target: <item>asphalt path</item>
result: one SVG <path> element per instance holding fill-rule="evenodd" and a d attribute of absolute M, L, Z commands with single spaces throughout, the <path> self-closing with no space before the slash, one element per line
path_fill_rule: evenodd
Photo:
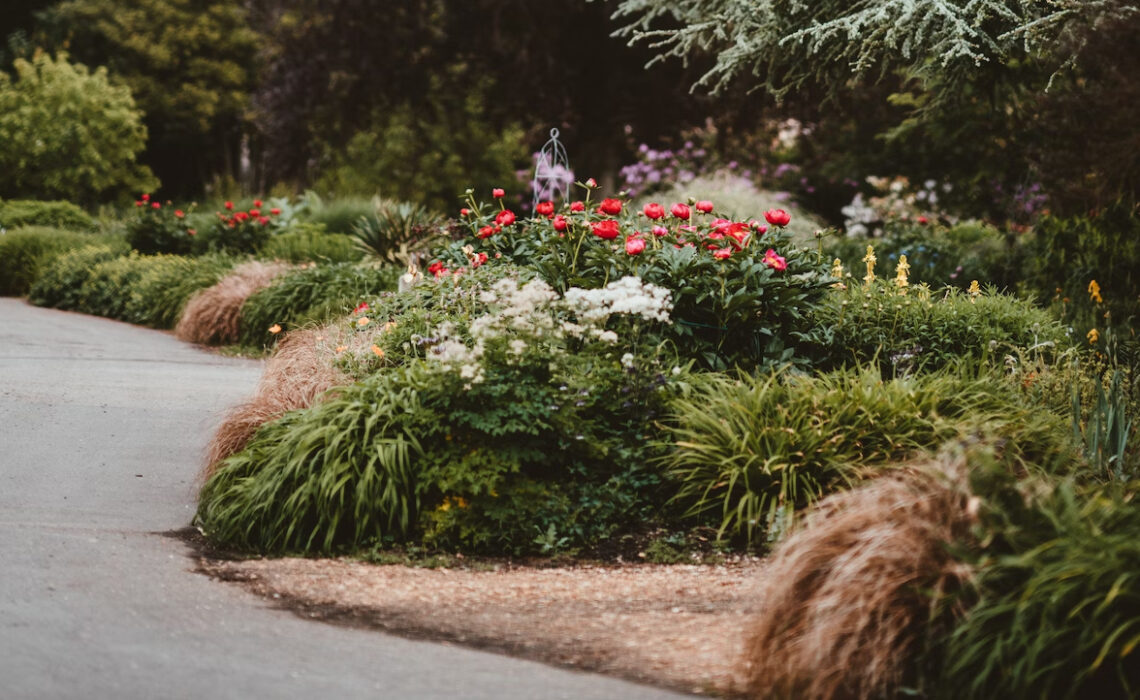
<path fill-rule="evenodd" d="M 260 371 L 260 363 L 217 356 L 158 332 L 95 317 L 31 307 L 20 299 L 0 298 L 0 698 L 306 698 L 678 698 L 662 690 L 459 647 L 409 640 L 376 632 L 307 621 L 236 586 L 216 582 L 195 573 L 191 549 L 166 533 L 188 526 L 194 510 L 196 478 L 204 448 L 223 411 L 252 392 Z"/>

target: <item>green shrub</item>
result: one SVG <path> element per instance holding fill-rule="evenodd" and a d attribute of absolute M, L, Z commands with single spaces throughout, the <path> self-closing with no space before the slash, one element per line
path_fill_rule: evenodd
<path fill-rule="evenodd" d="M 374 201 L 374 214 L 359 219 L 352 229 L 351 236 L 359 247 L 368 255 L 393 264 L 408 264 L 413 253 L 422 253 L 427 251 L 440 235 L 442 217 L 422 206 L 414 203 L 383 200 L 377 197 Z"/>
<path fill-rule="evenodd" d="M 308 324 L 327 321 L 349 312 L 362 301 L 384 291 L 394 289 L 401 270 L 397 268 L 384 268 L 347 264 L 315 266 L 290 272 L 278 278 L 272 285 L 251 295 L 242 306 L 240 338 L 242 344 L 259 347 L 275 344 L 277 336 L 267 330 L 275 325 L 287 330 Z"/>
<path fill-rule="evenodd" d="M 138 274 L 122 292 L 126 297 L 123 319 L 134 323 L 162 329 L 171 329 L 175 327 L 187 302 L 194 293 L 217 283 L 236 264 L 233 258 L 217 255 L 198 257 L 160 255 L 134 259 L 134 264 L 140 268 Z"/>
<path fill-rule="evenodd" d="M 0 229 L 12 229 L 31 226 L 39 226 L 80 231 L 94 231 L 97 227 L 96 222 L 78 206 L 66 201 L 8 200 L 0 202 Z"/>
<path fill-rule="evenodd" d="M 134 188 L 149 189 L 156 183 L 148 168 L 136 164 L 136 158 L 145 146 L 146 130 L 129 88 L 112 84 L 106 69 L 101 67 L 92 72 L 85 65 L 68 63 L 66 53 L 55 58 L 40 52 L 29 61 L 15 59 L 15 79 L 0 71 L 0 152 L 0 195 L 74 200 L 87 203 Z"/>
<path fill-rule="evenodd" d="M 289 217 L 283 216 L 285 212 L 273 202 L 267 204 L 259 199 L 253 199 L 248 207 L 236 205 L 233 201 L 224 201 L 223 211 L 217 211 L 211 225 L 200 231 L 195 241 L 195 249 L 199 251 L 221 252 L 235 254 L 253 254 L 259 252 L 271 239 L 274 235 L 284 230 L 291 222 L 292 211 L 288 212 Z"/>
<path fill-rule="evenodd" d="M 68 251 L 93 242 L 99 239 L 89 234 L 44 227 L 27 227 L 0 234 L 0 295 L 25 295 L 44 269 L 49 267 L 56 258 Z"/>
<path fill-rule="evenodd" d="M 775 538 L 788 526 L 795 511 L 831 492 L 922 451 L 932 451 L 948 440 L 980 429 L 1006 442 L 1006 458 L 1021 469 L 1050 465 L 1074 454 L 1066 439 L 1064 418 L 1041 410 L 1018 395 L 1011 383 L 984 370 L 975 373 L 958 366 L 939 372 L 883 381 L 875 367 L 841 370 L 812 377 L 782 373 L 735 379 L 713 374 L 697 384 L 695 392 L 675 401 L 669 421 L 672 449 L 660 461 L 677 486 L 677 498 L 690 513 L 718 527 L 721 534 L 753 541 L 766 532 Z"/>
<path fill-rule="evenodd" d="M 29 290 L 28 298 L 33 304 L 69 310 L 83 310 L 87 292 L 85 288 L 94 273 L 94 268 L 99 264 L 119 258 L 127 254 L 129 246 L 124 242 L 86 246 L 67 252 L 60 256 L 49 268 L 45 269 Z"/>
<path fill-rule="evenodd" d="M 364 255 L 349 235 L 326 233 L 320 224 L 297 224 L 289 229 L 270 238 L 262 248 L 258 257 L 273 260 L 279 260 L 295 263 L 315 262 L 324 263 L 350 263 L 359 261 Z"/>
<path fill-rule="evenodd" d="M 989 534 L 972 562 L 976 569 L 966 598 L 971 607 L 937 654 L 943 672 L 930 687 L 940 696 L 960 698 L 1084 698 L 1133 698 L 1140 689 L 1140 513 L 1133 494 L 1104 491 L 1082 492 L 1068 483 L 1041 485 L 1030 498 L 988 499 L 982 520 Z"/>
<path fill-rule="evenodd" d="M 815 314 L 815 337 L 820 356 L 816 358 L 824 367 L 875 361 L 886 373 L 904 373 L 920 369 L 936 369 L 957 358 L 1009 353 L 1014 347 L 1058 351 L 1070 345 L 1066 331 L 1050 314 L 1029 302 L 988 290 L 970 293 L 948 287 L 936 293 L 925 287 L 908 287 L 903 295 L 894 280 L 877 279 L 869 286 L 848 277 L 846 289 L 834 289 Z"/>
<path fill-rule="evenodd" d="M 192 251 L 194 231 L 183 210 L 174 208 L 169 201 L 165 206 L 160 202 L 151 200 L 150 195 L 144 194 L 135 202 L 136 210 L 133 218 L 129 219 L 126 226 L 127 241 L 133 249 L 145 255 L 160 254 L 186 255 Z"/>
<path fill-rule="evenodd" d="M 307 192 L 305 198 L 307 202 L 305 219 L 313 224 L 323 225 L 328 232 L 334 234 L 351 234 L 353 229 L 362 218 L 374 217 L 375 209 L 372 199 L 364 197 L 349 197 L 343 196 L 327 201 L 312 192 Z"/>

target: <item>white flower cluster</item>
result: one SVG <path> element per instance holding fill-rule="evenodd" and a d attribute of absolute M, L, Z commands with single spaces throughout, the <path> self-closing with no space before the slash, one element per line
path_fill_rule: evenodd
<path fill-rule="evenodd" d="M 663 287 L 647 283 L 634 276 L 627 276 L 600 289 L 586 290 L 574 287 L 568 290 L 565 296 L 566 305 L 572 310 L 576 312 L 581 320 L 603 324 L 611 314 L 637 315 L 646 320 L 668 322 L 672 305 L 670 291 Z"/>

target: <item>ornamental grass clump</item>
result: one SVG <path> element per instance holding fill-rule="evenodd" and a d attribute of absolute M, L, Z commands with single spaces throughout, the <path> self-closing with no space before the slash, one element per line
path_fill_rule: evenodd
<path fill-rule="evenodd" d="M 946 454 L 928 463 L 919 463 L 857 489 L 826 498 L 808 515 L 805 525 L 780 545 L 766 567 L 754 621 L 749 630 L 745 656 L 750 696 L 761 697 L 834 698 L 861 697 L 893 697 L 902 687 L 914 687 L 920 676 L 919 660 L 927 647 L 928 637 L 947 633 L 958 611 L 944 602 L 960 590 L 973 571 L 955 555 L 955 548 L 974 540 L 970 529 L 976 524 L 977 500 L 970 491 L 967 475 L 971 466 L 963 454 Z"/>
<path fill-rule="evenodd" d="M 141 269 L 136 279 L 122 291 L 127 297 L 123 318 L 130 322 L 155 328 L 168 329 L 175 327 L 193 295 L 215 284 L 230 271 L 235 262 L 231 257 L 215 255 L 192 257 L 161 255 L 138 258 Z"/>
<path fill-rule="evenodd" d="M 812 376 L 781 372 L 735 378 L 711 374 L 695 384 L 693 391 L 672 403 L 668 422 L 671 448 L 659 461 L 676 488 L 675 500 L 686 507 L 690 516 L 718 528 L 721 536 L 755 543 L 765 536 L 773 540 L 792 523 L 795 512 L 828 494 L 850 486 L 920 452 L 936 450 L 946 441 L 981 429 L 1006 441 L 1004 459 L 1018 469 L 1047 469 L 1071 459 L 1074 454 L 1064 417 L 1043 411 L 1019 395 L 1014 384 L 996 372 L 963 363 L 937 372 L 885 380 L 874 366 L 840 370 Z"/>
<path fill-rule="evenodd" d="M 176 336 L 181 340 L 208 345 L 222 345 L 234 343 L 238 341 L 242 306 L 251 295 L 269 285 L 275 279 L 290 268 L 286 264 L 251 261 L 236 266 L 213 285 L 200 291 L 187 302 L 175 329 Z"/>

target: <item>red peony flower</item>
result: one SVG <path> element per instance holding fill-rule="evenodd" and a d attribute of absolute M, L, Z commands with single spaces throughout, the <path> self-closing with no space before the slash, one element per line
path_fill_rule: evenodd
<path fill-rule="evenodd" d="M 196 235 L 197 231 L 194 229 L 188 229 L 187 231 L 188 235 L 192 236 Z"/>
<path fill-rule="evenodd" d="M 261 200 L 257 199 L 256 198 L 253 202 L 253 206 L 256 208 L 260 208 L 263 204 Z"/>
<path fill-rule="evenodd" d="M 782 227 L 787 225 L 790 221 L 790 216 L 784 209 L 772 209 L 765 212 L 765 218 L 769 224 Z"/>
<path fill-rule="evenodd" d="M 272 208 L 269 213 L 273 216 L 277 216 L 281 214 L 281 210 L 278 208 Z"/>
<path fill-rule="evenodd" d="M 733 251 L 731 247 L 726 247 L 717 249 L 713 252 L 713 256 L 718 260 L 723 260 L 727 259 L 731 256 Z"/>
<path fill-rule="evenodd" d="M 150 194 L 142 194 L 140 198 L 142 202 L 148 202 L 150 198 Z"/>
<path fill-rule="evenodd" d="M 428 272 L 434 276 L 439 277 L 442 272 L 446 269 L 441 261 L 435 261 L 428 266 Z"/>
<path fill-rule="evenodd" d="M 775 252 L 774 249 L 768 249 L 763 258 L 763 262 L 769 267 L 777 271 L 781 271 L 785 270 L 787 266 L 786 259 Z"/>
<path fill-rule="evenodd" d="M 592 177 L 585 182 L 586 187 L 593 189 L 593 188 L 597 188 L 598 185 L 595 179 Z"/>
<path fill-rule="evenodd" d="M 666 214 L 663 206 L 657 203 L 647 203 L 643 209 L 643 213 L 652 220 L 657 220 L 661 218 Z"/>
<path fill-rule="evenodd" d="M 367 302 L 363 302 L 354 309 L 353 314 L 368 310 L 369 306 Z"/>
<path fill-rule="evenodd" d="M 478 232 L 477 236 L 482 239 L 486 239 L 495 233 L 495 228 L 489 225 L 481 228 Z"/>
<path fill-rule="evenodd" d="M 486 252 L 481 252 L 474 255 L 471 260 L 471 264 L 473 268 L 477 268 L 483 264 L 488 260 L 488 256 Z"/>
<path fill-rule="evenodd" d="M 917 221 L 920 225 L 924 225 L 928 224 L 929 220 L 926 216 L 919 216 L 918 218 L 917 216 Z"/>
<path fill-rule="evenodd" d="M 271 221 L 268 217 L 259 217 L 258 219 L 258 223 L 263 226 L 265 226 L 272 222 Z"/>
<path fill-rule="evenodd" d="M 657 237 L 663 237 L 669 234 L 668 229 L 662 226 L 653 226 L 652 231 L 653 235 Z"/>
<path fill-rule="evenodd" d="M 154 202 L 152 203 L 151 204 L 152 208 L 156 210 L 161 208 L 161 204 L 158 202 Z"/>
<path fill-rule="evenodd" d="M 142 207 L 144 204 L 145 203 L 141 200 L 136 200 L 135 202 L 135 206 L 138 207 Z"/>
<path fill-rule="evenodd" d="M 500 198 L 505 196 L 505 191 L 500 188 L 494 188 L 492 191 L 492 196 L 495 198 Z"/>
<path fill-rule="evenodd" d="M 561 232 L 566 230 L 568 227 L 568 220 L 562 215 L 560 214 L 553 217 L 552 225 L 555 231 Z"/>
<path fill-rule="evenodd" d="M 224 208 L 227 210 L 233 210 L 234 206 L 232 201 L 226 201 L 224 204 Z"/>
<path fill-rule="evenodd" d="M 180 219 L 184 218 L 185 214 L 182 210 L 175 210 L 174 214 L 176 218 Z"/>
<path fill-rule="evenodd" d="M 470 213 L 469 209 L 465 208 L 461 208 L 460 211 L 460 215 L 464 217 L 468 216 Z"/>
<path fill-rule="evenodd" d="M 543 201 L 545 202 L 540 202 L 535 205 L 535 213 L 540 216 L 551 217 L 554 212 L 554 204 L 550 201 Z"/>
<path fill-rule="evenodd" d="M 253 217 L 260 217 L 262 212 L 258 209 L 254 208 L 249 211 L 249 214 Z"/>
<path fill-rule="evenodd" d="M 686 220 L 690 219 L 691 212 L 689 206 L 683 203 L 674 203 L 671 208 L 671 212 L 673 216 L 679 219 Z"/>
<path fill-rule="evenodd" d="M 516 215 L 509 209 L 504 209 L 497 214 L 495 218 L 495 223 L 500 226 L 508 226 L 514 223 L 516 219 Z"/>
<path fill-rule="evenodd" d="M 628 255 L 637 255 L 643 252 L 646 246 L 645 242 L 643 239 L 635 237 L 629 237 L 625 243 L 625 249 Z"/>
<path fill-rule="evenodd" d="M 620 233 L 618 221 L 614 220 L 604 220 L 592 224 L 592 233 L 598 237 L 607 240 L 614 240 Z"/>
<path fill-rule="evenodd" d="M 622 209 L 622 203 L 620 200 L 611 198 L 604 199 L 599 207 L 599 212 L 610 215 L 616 215 L 620 213 Z"/>
<path fill-rule="evenodd" d="M 709 213 L 713 211 L 714 206 L 712 202 L 707 200 L 702 200 L 695 203 L 695 207 L 698 212 Z"/>
<path fill-rule="evenodd" d="M 249 219 L 249 215 L 245 212 L 238 211 L 233 217 L 236 221 L 240 222 L 244 222 Z"/>
<path fill-rule="evenodd" d="M 585 210 L 585 206 L 583 202 L 579 201 L 574 201 L 570 206 L 570 210 L 573 212 L 581 212 Z"/>

